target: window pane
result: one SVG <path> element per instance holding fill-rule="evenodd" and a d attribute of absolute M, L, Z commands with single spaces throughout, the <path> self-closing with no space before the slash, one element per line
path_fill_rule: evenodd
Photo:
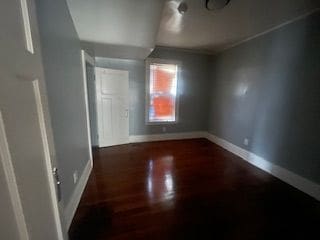
<path fill-rule="evenodd" d="M 171 64 L 150 64 L 150 74 L 149 109 L 149 122 L 176 121 L 175 111 L 176 113 L 176 102 L 177 80 L 177 65 Z"/>
<path fill-rule="evenodd" d="M 153 75 L 154 73 L 153 79 L 156 81 L 153 81 L 153 92 L 159 92 L 170 93 L 171 91 L 171 90 L 175 76 L 175 72 L 173 71 L 171 71 L 171 72 L 156 66 L 154 70 L 153 71 Z"/>

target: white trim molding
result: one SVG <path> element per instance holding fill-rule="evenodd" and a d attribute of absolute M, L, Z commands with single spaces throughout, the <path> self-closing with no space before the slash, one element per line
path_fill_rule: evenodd
<path fill-rule="evenodd" d="M 95 65 L 95 59 L 88 54 L 85 50 L 81 50 L 82 53 L 84 57 L 85 61 L 86 62 L 87 62 L 94 67 Z"/>
<path fill-rule="evenodd" d="M 201 138 L 206 138 L 207 134 L 206 132 L 198 131 L 194 132 L 190 132 L 176 133 L 154 134 L 148 135 L 130 135 L 129 137 L 129 141 L 130 143 L 147 142 L 157 141 L 174 140 L 186 139 Z"/>
<path fill-rule="evenodd" d="M 84 93 L 85 103 L 86 121 L 87 129 L 88 141 L 89 155 L 91 163 L 92 166 L 93 164 L 92 150 L 91 135 L 90 119 L 89 108 L 88 96 L 87 81 L 86 62 L 87 62 L 93 66 L 94 66 L 94 59 L 90 56 L 83 50 L 81 50 L 81 57 L 82 67 L 83 81 Z"/>
<path fill-rule="evenodd" d="M 32 54 L 34 54 L 34 49 L 32 37 L 30 21 L 29 12 L 27 1 L 28 0 L 20 0 L 21 7 L 21 11 L 23 22 L 25 37 L 26 45 L 26 49 Z"/>
<path fill-rule="evenodd" d="M 86 165 L 80 178 L 78 182 L 70 199 L 65 208 L 65 219 L 67 230 L 70 226 L 78 206 L 82 195 L 88 181 L 93 166 L 91 160 L 89 160 Z"/>
<path fill-rule="evenodd" d="M 19 192 L 13 165 L 12 164 L 11 153 L 10 155 L 9 147 L 6 136 L 5 128 L 4 123 L 1 112 L 0 110 L 0 147 L 1 163 L 3 167 L 4 173 L 8 187 L 10 197 L 17 226 L 19 232 L 19 236 L 21 240 L 29 240 L 29 235 L 26 223 L 23 209 Z"/>
<path fill-rule="evenodd" d="M 209 133 L 207 135 L 207 139 L 216 144 L 231 152 L 240 157 L 244 160 L 257 167 L 267 172 L 285 182 L 290 185 L 311 196 L 320 201 L 320 185 L 307 179 L 300 176 L 284 168 L 272 163 L 257 155 L 251 152 L 241 148 L 227 141 Z"/>

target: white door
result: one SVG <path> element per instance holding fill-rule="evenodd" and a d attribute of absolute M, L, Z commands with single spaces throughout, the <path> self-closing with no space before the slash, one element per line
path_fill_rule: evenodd
<path fill-rule="evenodd" d="M 4 195 L 0 194 L 0 239 L 62 240 L 65 235 L 60 219 L 59 206 L 56 187 L 52 173 L 53 167 L 56 167 L 54 150 L 49 118 L 41 57 L 39 37 L 34 0 L 3 0 L 0 4 L 0 126 L 0 180 Z"/>
<path fill-rule="evenodd" d="M 96 78 L 97 100 L 98 133 L 99 147 L 103 147 L 128 143 L 129 141 L 129 86 L 128 71 L 101 68 L 95 67 Z"/>

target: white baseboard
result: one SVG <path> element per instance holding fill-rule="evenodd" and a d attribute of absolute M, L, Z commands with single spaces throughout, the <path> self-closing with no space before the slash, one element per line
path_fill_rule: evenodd
<path fill-rule="evenodd" d="M 130 143 L 147 142 L 157 141 L 174 140 L 184 139 L 201 138 L 206 138 L 207 134 L 208 133 L 200 131 L 196 131 L 194 132 L 174 133 L 157 134 L 145 135 L 132 135 L 129 137 L 129 141 Z"/>
<path fill-rule="evenodd" d="M 78 183 L 75 188 L 70 200 L 68 204 L 66 205 L 64 214 L 65 216 L 65 223 L 68 230 L 70 226 L 78 206 L 82 195 L 85 188 L 93 166 L 91 160 L 89 160 L 85 167 L 81 176 L 79 179 Z"/>
<path fill-rule="evenodd" d="M 207 139 L 231 152 L 240 157 L 251 164 L 267 172 L 283 181 L 305 193 L 311 196 L 320 201 L 320 185 L 298 175 L 284 168 L 274 164 L 255 154 L 239 147 L 227 141 L 209 133 L 207 133 Z"/>

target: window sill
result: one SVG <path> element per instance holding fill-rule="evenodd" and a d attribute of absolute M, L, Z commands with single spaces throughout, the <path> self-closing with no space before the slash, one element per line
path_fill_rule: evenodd
<path fill-rule="evenodd" d="M 162 121 L 160 122 L 147 122 L 144 124 L 149 125 L 173 125 L 178 124 L 178 121 Z"/>

